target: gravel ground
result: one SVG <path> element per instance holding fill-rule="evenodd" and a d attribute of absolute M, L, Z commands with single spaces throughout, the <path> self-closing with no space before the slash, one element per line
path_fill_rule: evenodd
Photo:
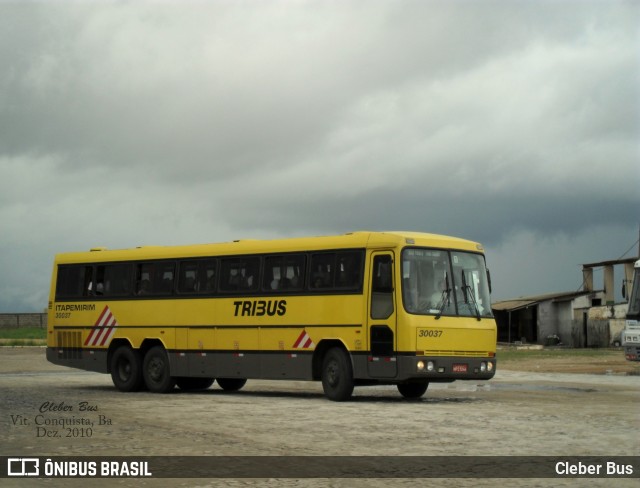
<path fill-rule="evenodd" d="M 610 364 L 601 364 L 599 369 L 610 374 L 582 374 L 527 371 L 536 365 L 521 364 L 511 370 L 499 368 L 495 378 L 488 382 L 459 382 L 431 386 L 421 401 L 404 401 L 394 387 L 357 387 L 352 402 L 336 403 L 325 400 L 319 383 L 301 382 L 249 381 L 241 392 L 225 393 L 215 385 L 205 392 L 157 395 L 146 392 L 126 394 L 115 391 L 109 376 L 64 368 L 47 363 L 42 348 L 19 348 L 0 348 L 0 456 L 101 456 L 120 455 L 143 456 L 214 456 L 291 455 L 310 456 L 487 456 L 636 456 L 640 455 L 639 426 L 640 377 L 616 372 Z M 135 486 L 387 486 L 391 485 L 426 486 L 592 486 L 637 486 L 637 479 L 553 479 L 473 479 L 389 480 L 295 479 L 267 480 L 149 479 L 135 482 Z M 50 431 L 61 429 L 34 425 L 35 416 L 41 414 L 40 420 L 75 417 L 91 423 L 91 435 L 82 435 L 51 437 Z M 86 486 L 87 480 L 8 480 L 2 480 L 2 486 Z M 90 480 L 91 485 L 133 486 L 132 480 Z M 56 408 L 62 404 L 73 407 L 73 411 L 57 412 L 42 406 Z"/>

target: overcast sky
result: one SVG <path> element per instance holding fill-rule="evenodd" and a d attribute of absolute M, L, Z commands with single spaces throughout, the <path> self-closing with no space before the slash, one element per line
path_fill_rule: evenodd
<path fill-rule="evenodd" d="M 636 256 L 640 214 L 640 4 L 636 1 L 377 1 L 228 1 L 202 2 L 0 2 L 0 312 L 40 311 L 46 307 L 54 253 L 104 246 L 112 248 L 341 233 L 357 230 L 412 230 L 448 234 L 483 242 L 493 278 L 495 300 L 548 292 L 577 290 L 581 285 L 581 263 Z"/>

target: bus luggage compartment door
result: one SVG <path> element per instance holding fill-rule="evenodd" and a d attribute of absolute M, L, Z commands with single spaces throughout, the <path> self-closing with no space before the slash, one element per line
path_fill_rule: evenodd
<path fill-rule="evenodd" d="M 396 356 L 393 349 L 394 337 L 393 331 L 387 325 L 375 325 L 370 328 L 370 336 L 371 352 L 368 358 L 368 374 L 374 378 L 394 378 L 397 374 L 397 365 Z"/>

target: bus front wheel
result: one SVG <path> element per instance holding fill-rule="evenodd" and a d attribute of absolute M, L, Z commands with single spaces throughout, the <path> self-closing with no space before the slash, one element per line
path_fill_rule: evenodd
<path fill-rule="evenodd" d="M 168 356 L 164 348 L 160 346 L 154 346 L 145 354 L 143 365 L 143 375 L 145 384 L 151 392 L 160 393 L 166 393 L 172 390 L 176 384 L 175 379 L 170 376 L 170 369 Z"/>
<path fill-rule="evenodd" d="M 143 386 L 142 363 L 139 352 L 128 346 L 120 346 L 114 351 L 111 361 L 111 375 L 113 383 L 119 391 L 126 392 L 130 392 L 139 391 Z"/>
<path fill-rule="evenodd" d="M 323 361 L 322 372 L 322 383 L 325 396 L 332 401 L 344 401 L 349 399 L 353 393 L 354 385 L 353 371 L 350 359 L 347 353 L 342 348 L 335 347 L 328 351 Z"/>
<path fill-rule="evenodd" d="M 420 398 L 427 390 L 429 384 L 426 380 L 422 382 L 417 382 L 403 383 L 396 385 L 399 391 L 403 397 L 411 399 Z"/>

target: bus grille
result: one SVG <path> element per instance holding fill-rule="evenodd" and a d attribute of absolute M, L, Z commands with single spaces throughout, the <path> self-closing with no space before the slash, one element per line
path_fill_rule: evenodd
<path fill-rule="evenodd" d="M 59 355 L 64 359 L 81 359 L 82 355 L 81 332 L 63 331 L 59 331 L 57 335 L 57 343 L 59 351 Z"/>
<path fill-rule="evenodd" d="M 449 350 L 424 350 L 424 356 L 450 356 L 473 357 L 489 357 L 493 354 L 486 351 L 471 351 Z"/>

